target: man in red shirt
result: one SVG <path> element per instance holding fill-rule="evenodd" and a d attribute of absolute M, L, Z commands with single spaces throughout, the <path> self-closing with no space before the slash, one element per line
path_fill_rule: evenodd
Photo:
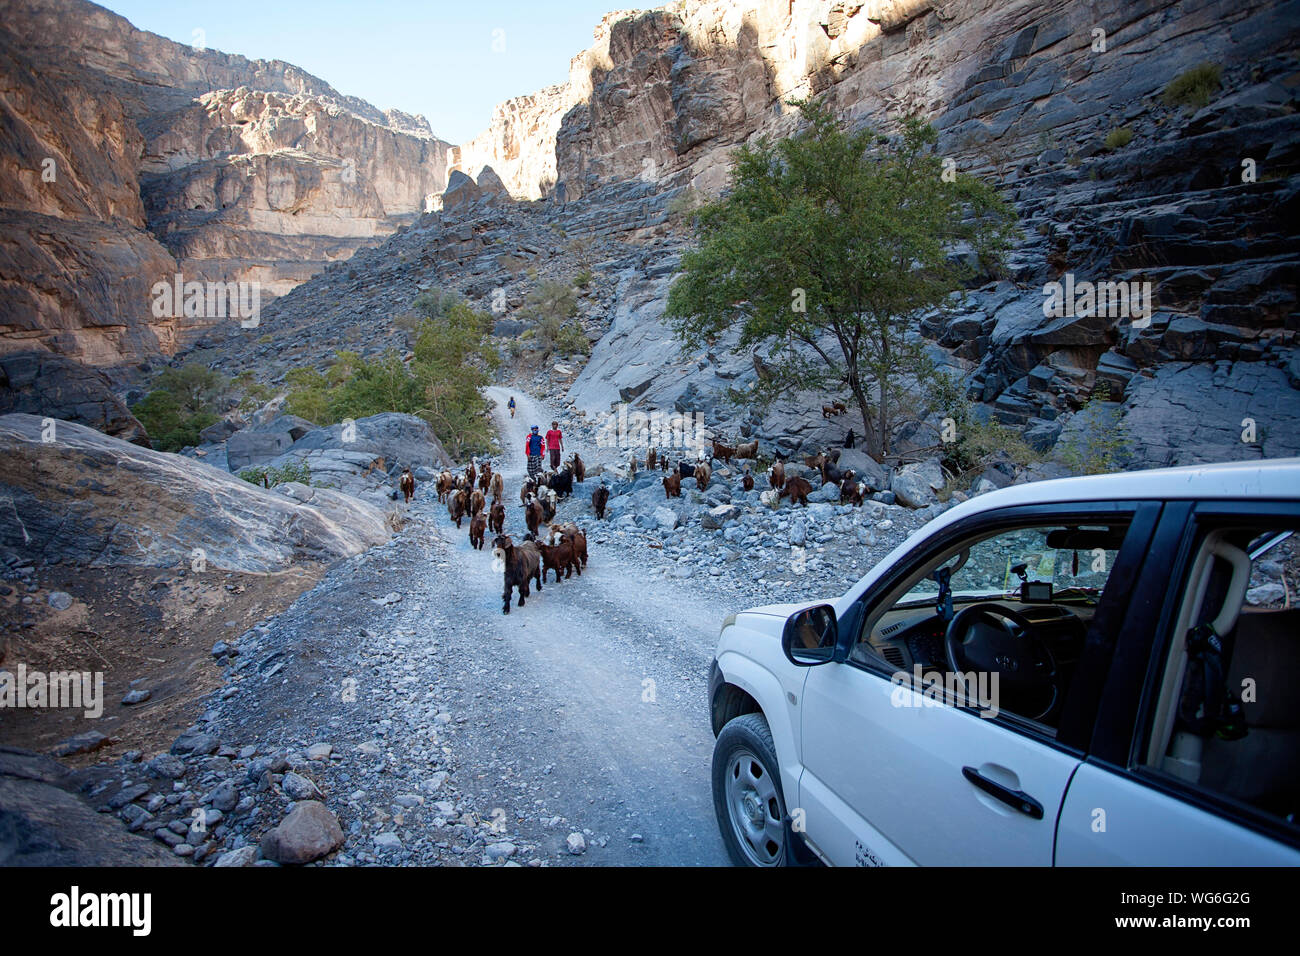
<path fill-rule="evenodd" d="M 552 421 L 551 428 L 546 434 L 546 443 L 550 459 L 551 470 L 559 470 L 563 446 L 562 434 L 559 429 L 557 421 Z"/>

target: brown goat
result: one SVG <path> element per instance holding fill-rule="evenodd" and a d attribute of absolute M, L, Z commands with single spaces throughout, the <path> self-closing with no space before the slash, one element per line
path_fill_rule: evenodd
<path fill-rule="evenodd" d="M 534 481 L 526 479 L 522 484 L 520 494 L 521 504 L 527 506 L 530 495 L 534 495 L 538 486 Z"/>
<path fill-rule="evenodd" d="M 706 462 L 700 462 L 695 469 L 694 475 L 699 491 L 706 490 L 711 480 L 712 472 L 711 468 Z"/>
<path fill-rule="evenodd" d="M 592 497 L 592 504 L 595 515 L 598 520 L 604 520 L 605 511 L 609 497 L 609 487 L 602 485 L 593 490 Z"/>
<path fill-rule="evenodd" d="M 861 507 L 863 503 L 863 484 L 854 480 L 854 472 L 846 469 L 841 484 L 841 502 L 851 504 Z"/>
<path fill-rule="evenodd" d="M 729 462 L 735 455 L 737 450 L 735 447 L 728 446 L 716 440 L 712 440 L 712 457 L 716 459 L 720 459 L 725 462 Z"/>
<path fill-rule="evenodd" d="M 504 496 L 504 483 L 503 476 L 499 473 L 494 473 L 492 477 L 490 488 L 494 502 L 500 502 Z"/>
<path fill-rule="evenodd" d="M 505 518 L 505 507 L 501 501 L 497 500 L 491 506 L 488 521 L 489 526 L 493 533 L 498 535 L 503 533 Z"/>
<path fill-rule="evenodd" d="M 471 547 L 480 551 L 483 547 L 485 534 L 487 527 L 487 521 L 484 515 L 480 512 L 472 515 L 469 530 L 469 539 Z"/>
<path fill-rule="evenodd" d="M 737 445 L 735 451 L 735 458 L 740 459 L 754 459 L 757 457 L 759 441 L 756 439 L 748 443 Z"/>
<path fill-rule="evenodd" d="M 529 532 L 535 535 L 540 525 L 543 521 L 544 510 L 543 506 L 536 496 L 532 496 L 526 506 L 525 511 L 525 522 Z"/>
<path fill-rule="evenodd" d="M 467 493 L 462 489 L 455 492 L 450 495 L 447 507 L 451 520 L 455 522 L 457 528 L 461 528 L 461 522 L 467 511 L 469 502 Z"/>
<path fill-rule="evenodd" d="M 665 490 L 666 498 L 681 497 L 681 474 L 677 471 L 673 471 L 663 477 L 663 485 Z"/>
<path fill-rule="evenodd" d="M 486 509 L 487 501 L 482 491 L 475 489 L 470 497 L 470 505 L 469 509 L 471 515 L 478 515 Z"/>
<path fill-rule="evenodd" d="M 588 562 L 587 541 L 585 534 L 576 524 L 570 522 L 552 526 L 552 543 L 555 543 L 555 538 L 557 534 L 573 542 L 575 557 L 580 561 L 581 567 L 585 568 Z"/>
<path fill-rule="evenodd" d="M 551 536 L 552 544 L 537 542 L 542 559 L 542 578 L 545 582 L 547 570 L 554 570 L 556 583 L 561 579 L 561 570 L 566 578 L 571 577 L 575 570 L 581 577 L 581 564 L 575 553 L 573 540 L 557 533 Z"/>
<path fill-rule="evenodd" d="M 409 504 L 414 494 L 415 488 L 415 479 L 408 466 L 402 474 L 399 480 L 399 485 L 404 497 L 404 502 Z"/>
<path fill-rule="evenodd" d="M 466 467 L 465 476 L 468 488 L 472 489 L 476 482 L 476 478 L 477 474 L 475 466 L 473 462 Z"/>
<path fill-rule="evenodd" d="M 449 495 L 454 486 L 454 479 L 452 474 L 448 471 L 444 470 L 439 475 L 437 482 L 437 492 L 439 503 L 446 503 Z"/>
<path fill-rule="evenodd" d="M 744 491 L 752 491 L 754 487 L 754 479 L 747 467 L 743 474 L 742 481 L 742 486 Z"/>
<path fill-rule="evenodd" d="M 790 498 L 792 507 L 797 503 L 801 503 L 807 508 L 807 496 L 812 490 L 811 484 L 806 480 L 800 477 L 792 476 L 786 482 L 778 497 L 778 501 L 788 496 Z"/>
<path fill-rule="evenodd" d="M 574 479 L 579 483 L 585 483 L 585 465 L 575 451 L 570 462 L 570 466 Z"/>
<path fill-rule="evenodd" d="M 490 463 L 484 463 L 478 481 L 479 489 L 486 495 L 489 491 L 493 475 Z"/>
<path fill-rule="evenodd" d="M 518 606 L 523 607 L 529 592 L 529 581 L 535 579 L 539 594 L 542 590 L 541 567 L 541 554 L 534 542 L 527 542 L 517 547 L 508 535 L 498 535 L 493 542 L 493 556 L 503 562 L 504 571 L 503 614 L 510 614 L 510 601 L 512 589 L 517 588 L 519 595 Z"/>
<path fill-rule="evenodd" d="M 783 462 L 777 461 L 772 466 L 769 472 L 769 483 L 772 488 L 779 491 L 784 487 L 785 481 L 785 468 Z"/>

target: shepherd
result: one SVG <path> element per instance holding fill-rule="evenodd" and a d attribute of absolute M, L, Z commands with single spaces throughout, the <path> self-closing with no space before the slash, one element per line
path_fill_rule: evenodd
<path fill-rule="evenodd" d="M 511 396 L 508 402 L 508 407 L 510 414 L 511 418 L 515 418 L 516 408 L 516 403 L 515 398 Z"/>
<path fill-rule="evenodd" d="M 530 480 L 535 482 L 542 469 L 542 456 L 545 445 L 544 440 L 539 433 L 539 426 L 535 425 L 531 427 L 529 436 L 526 438 L 525 449 L 527 461 L 527 472 Z"/>
<path fill-rule="evenodd" d="M 552 421 L 551 428 L 546 434 L 546 445 L 549 452 L 551 470 L 559 470 L 563 448 L 563 439 L 557 421 Z"/>

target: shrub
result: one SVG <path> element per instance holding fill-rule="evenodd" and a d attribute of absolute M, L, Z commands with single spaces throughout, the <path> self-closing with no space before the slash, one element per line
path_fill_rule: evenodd
<path fill-rule="evenodd" d="M 1111 151 L 1122 148 L 1128 145 L 1133 138 L 1133 130 L 1126 126 L 1113 129 L 1108 135 L 1103 143 L 1106 150 Z"/>
<path fill-rule="evenodd" d="M 1181 74 L 1169 83 L 1162 94 L 1162 99 L 1166 106 L 1184 106 L 1196 109 L 1205 108 L 1221 87 L 1221 68 L 1216 64 L 1206 62 L 1190 69 Z"/>
<path fill-rule="evenodd" d="M 574 288 L 584 289 L 589 286 L 593 278 L 593 274 L 590 269 L 585 269 L 574 277 L 573 282 Z"/>
<path fill-rule="evenodd" d="M 145 428 L 155 448 L 165 451 L 178 451 L 184 447 L 198 444 L 200 431 L 219 420 L 221 408 L 232 387 L 232 382 L 221 374 L 199 363 L 191 362 L 178 369 L 168 368 L 158 375 L 149 394 L 132 407 L 132 412 Z"/>
<path fill-rule="evenodd" d="M 265 484 L 273 487 L 278 484 L 288 482 L 297 482 L 310 485 L 311 481 L 310 467 L 306 459 L 294 462 L 290 462 L 278 467 L 255 466 L 241 470 L 238 474 L 240 478 L 250 483 L 261 486 Z"/>
<path fill-rule="evenodd" d="M 1095 475 L 1122 470 L 1130 458 L 1131 446 L 1127 432 L 1118 421 L 1119 409 L 1110 402 L 1109 384 L 1102 382 L 1095 387 L 1091 396 L 1074 417 L 1081 427 L 1072 430 L 1070 437 L 1058 444 L 1061 462 L 1075 475 Z"/>
<path fill-rule="evenodd" d="M 339 351 L 325 373 L 312 369 L 295 369 L 285 377 L 290 390 L 286 405 L 288 411 L 322 425 L 388 412 L 415 414 L 426 420 L 454 458 L 493 451 L 493 438 L 488 415 L 488 403 L 479 390 L 490 381 L 490 372 L 499 362 L 499 356 L 487 340 L 493 324 L 492 316 L 474 311 L 460 299 L 443 308 L 446 301 L 423 297 L 419 308 L 436 314 L 425 317 L 416 328 L 417 336 L 409 366 L 393 350 L 369 361 L 350 351 Z"/>

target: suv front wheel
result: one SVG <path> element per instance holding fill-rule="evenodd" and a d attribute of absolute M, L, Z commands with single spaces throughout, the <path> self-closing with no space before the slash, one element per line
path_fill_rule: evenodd
<path fill-rule="evenodd" d="M 750 713 L 737 717 L 726 724 L 716 740 L 712 765 L 712 782 L 715 810 L 723 840 L 733 861 L 742 866 L 787 866 L 788 851 L 784 821 L 786 812 L 773 740 L 766 721 L 760 714 Z"/>

